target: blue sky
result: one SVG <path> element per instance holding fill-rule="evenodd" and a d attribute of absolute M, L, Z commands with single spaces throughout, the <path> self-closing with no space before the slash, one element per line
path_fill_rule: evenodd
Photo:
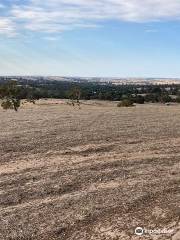
<path fill-rule="evenodd" d="M 40 75 L 85 76 L 120 77 L 180 77 L 180 0 L 61 0 L 0 0 L 0 7 L 0 75 Z"/>

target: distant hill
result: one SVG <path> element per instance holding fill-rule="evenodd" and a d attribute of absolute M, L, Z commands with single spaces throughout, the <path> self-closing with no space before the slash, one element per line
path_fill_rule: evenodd
<path fill-rule="evenodd" d="M 176 84 L 180 84 L 180 78 L 113 78 L 87 77 L 73 77 L 55 76 L 0 76 L 0 81 L 1 83 L 8 80 L 16 80 L 21 82 L 30 81 L 38 81 L 39 83 L 43 83 L 47 81 L 60 81 L 65 82 L 63 81 L 71 82 L 75 82 L 79 83 L 84 82 L 93 82 L 103 84 L 125 85 L 159 85 Z"/>

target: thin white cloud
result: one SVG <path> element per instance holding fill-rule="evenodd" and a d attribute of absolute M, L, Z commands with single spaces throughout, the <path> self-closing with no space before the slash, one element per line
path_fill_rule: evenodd
<path fill-rule="evenodd" d="M 148 33 L 157 33 L 159 31 L 156 29 L 146 29 L 145 32 Z"/>
<path fill-rule="evenodd" d="M 0 27 L 0 32 L 6 34 L 13 31 L 15 28 L 17 32 L 25 30 L 28 31 L 35 31 L 52 33 L 53 32 L 61 32 L 67 30 L 71 30 L 76 28 L 95 27 L 105 21 L 111 20 L 122 21 L 135 22 L 139 23 L 146 22 L 163 21 L 180 20 L 180 0 L 42 0 L 28 0 L 25 2 L 16 1 L 11 5 L 6 7 L 6 11 L 3 12 L 1 8 L 0 17 L 3 18 Z M 2 27 L 5 23 L 6 27 Z M 4 22 L 7 18 L 7 23 Z"/>
<path fill-rule="evenodd" d="M 11 37 L 15 35 L 16 35 L 16 28 L 14 22 L 10 19 L 6 17 L 0 17 L 0 34 L 5 34 Z"/>
<path fill-rule="evenodd" d="M 51 41 L 54 42 L 52 41 L 57 41 L 59 39 L 56 37 L 48 36 L 43 38 L 45 39 L 44 40 Z"/>

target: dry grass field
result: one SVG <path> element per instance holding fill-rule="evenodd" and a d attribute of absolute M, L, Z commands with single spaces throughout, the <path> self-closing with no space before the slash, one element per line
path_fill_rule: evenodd
<path fill-rule="evenodd" d="M 46 101 L 41 100 L 35 105 L 26 105 L 18 112 L 0 110 L 0 240 L 120 240 L 156 239 L 161 240 L 167 239 L 180 240 L 180 105 L 173 106 L 157 105 L 144 105 L 128 108 L 117 108 L 116 103 L 104 102 L 84 102 L 80 109 L 68 105 L 63 101 L 58 100 Z M 137 226 L 152 230 L 157 229 L 170 231 L 165 234 L 152 235 L 147 233 L 142 236 L 135 235 L 134 231 Z"/>

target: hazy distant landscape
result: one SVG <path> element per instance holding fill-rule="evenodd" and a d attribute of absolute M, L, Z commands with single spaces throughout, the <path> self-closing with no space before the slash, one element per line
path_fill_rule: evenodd
<path fill-rule="evenodd" d="M 105 84 L 112 83 L 110 84 L 119 85 L 129 85 L 127 84 L 137 85 L 141 84 L 142 85 L 157 85 L 176 84 L 180 84 L 180 78 L 116 78 L 110 77 L 112 78 L 104 77 L 73 77 L 53 76 L 0 76 L 0 82 L 2 82 L 4 80 L 9 80 L 13 79 L 19 81 L 30 81 L 28 80 L 37 81 L 61 81 L 78 82 L 86 82 L 84 83 L 91 82 Z"/>

